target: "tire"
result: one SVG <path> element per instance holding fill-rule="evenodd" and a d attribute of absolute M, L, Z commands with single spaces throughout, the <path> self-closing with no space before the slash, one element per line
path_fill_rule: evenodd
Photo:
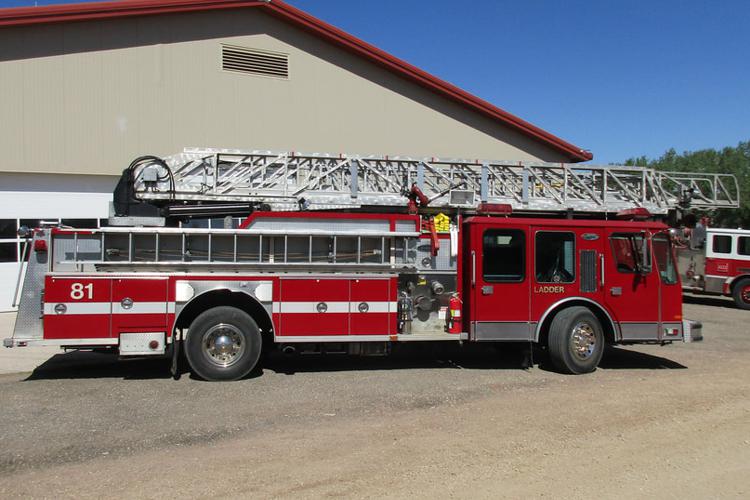
<path fill-rule="evenodd" d="M 737 307 L 741 309 L 750 310 L 750 278 L 742 278 L 734 285 L 732 295 L 735 303 Z"/>
<path fill-rule="evenodd" d="M 207 381 L 215 381 L 238 380 L 247 375 L 257 365 L 262 349 L 262 337 L 259 329 L 252 317 L 243 311 L 234 307 L 220 306 L 205 311 L 195 318 L 189 327 L 185 347 L 185 353 L 189 364 L 194 374 Z"/>
<path fill-rule="evenodd" d="M 599 320 L 588 308 L 577 306 L 564 309 L 556 314 L 550 326 L 548 341 L 549 354 L 553 365 L 561 372 L 571 374 L 580 374 L 592 372 L 596 369 L 602 357 L 605 345 L 603 331 Z"/>

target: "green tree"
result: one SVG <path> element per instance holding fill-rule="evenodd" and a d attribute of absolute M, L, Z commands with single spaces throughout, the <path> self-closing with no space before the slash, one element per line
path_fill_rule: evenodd
<path fill-rule="evenodd" d="M 625 161 L 625 165 L 638 166 L 644 166 L 664 171 L 720 173 L 732 174 L 737 178 L 740 191 L 740 209 L 719 209 L 706 212 L 712 218 L 714 226 L 719 227 L 735 228 L 739 227 L 750 228 L 750 141 L 740 142 L 736 147 L 726 147 L 720 150 L 710 149 L 695 151 L 687 151 L 679 154 L 672 148 L 656 159 L 649 159 L 645 156 L 633 157 Z M 704 212 L 696 211 L 697 216 Z"/>

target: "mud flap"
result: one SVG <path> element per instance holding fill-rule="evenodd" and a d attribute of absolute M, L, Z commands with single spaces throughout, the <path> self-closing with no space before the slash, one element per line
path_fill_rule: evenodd
<path fill-rule="evenodd" d="M 701 322 L 685 319 L 683 321 L 683 341 L 686 343 L 694 342 L 698 342 L 703 340 L 702 329 L 702 324 Z"/>
<path fill-rule="evenodd" d="M 171 367 L 170 371 L 172 375 L 174 380 L 179 380 L 181 376 L 179 366 L 179 354 L 180 348 L 182 341 L 178 339 L 178 335 L 176 331 L 172 334 L 172 358 Z"/>

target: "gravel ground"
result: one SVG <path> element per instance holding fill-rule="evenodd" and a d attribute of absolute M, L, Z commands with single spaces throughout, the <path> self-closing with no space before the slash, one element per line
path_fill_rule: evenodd
<path fill-rule="evenodd" d="M 0 498 L 41 497 L 248 497 L 487 497 L 552 496 L 558 498 L 655 496 L 693 498 L 750 496 L 750 312 L 737 310 L 724 299 L 687 297 L 686 316 L 704 321 L 704 343 L 611 349 L 595 374 L 565 377 L 541 367 L 521 370 L 519 356 L 475 348 L 439 347 L 399 352 L 388 358 L 329 357 L 271 357 L 263 371 L 246 380 L 230 383 L 204 383 L 186 375 L 174 382 L 163 360 L 117 361 L 105 354 L 59 353 L 31 373 L 0 376 Z"/>

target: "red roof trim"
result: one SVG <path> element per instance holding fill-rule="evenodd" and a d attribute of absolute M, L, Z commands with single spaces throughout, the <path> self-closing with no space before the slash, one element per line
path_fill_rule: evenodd
<path fill-rule="evenodd" d="M 244 0 L 123 0 L 125 1 L 70 4 L 0 9 L 0 27 L 87 20 L 119 17 L 251 7 L 264 7 L 271 14 L 306 30 L 319 37 L 342 47 L 420 85 L 487 116 L 500 121 L 524 134 L 537 140 L 562 153 L 574 161 L 587 161 L 593 158 L 592 154 L 545 131 L 447 82 L 432 75 L 302 11 L 279 0 L 260 1 Z"/>
<path fill-rule="evenodd" d="M 255 7 L 268 4 L 268 2 L 248 0 L 124 0 L 105 2 L 87 2 L 75 4 L 66 4 L 48 5 L 36 7 L 27 7 L 0 9 L 0 26 L 17 26 L 37 24 L 100 19 L 114 17 L 121 17 L 207 10 L 215 10 L 229 8 Z"/>

